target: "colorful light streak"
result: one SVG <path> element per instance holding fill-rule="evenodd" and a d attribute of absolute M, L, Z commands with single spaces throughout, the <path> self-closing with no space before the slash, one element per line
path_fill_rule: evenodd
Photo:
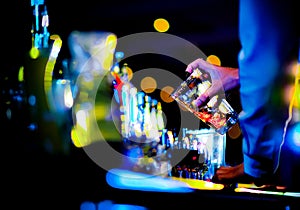
<path fill-rule="evenodd" d="M 55 106 L 54 97 L 52 93 L 52 80 L 54 67 L 59 53 L 62 45 L 62 41 L 58 35 L 53 35 L 49 38 L 55 41 L 54 42 L 45 68 L 44 81 L 44 89 L 48 106 L 50 106 L 51 109 L 54 109 Z"/>
<path fill-rule="evenodd" d="M 143 191 L 163 192 L 178 193 L 190 193 L 194 191 L 194 189 L 190 188 L 186 183 L 168 178 L 146 174 L 135 172 L 130 171 L 116 168 L 111 170 L 107 172 L 106 176 L 106 180 L 108 184 L 112 187 L 120 189 L 140 190 Z"/>

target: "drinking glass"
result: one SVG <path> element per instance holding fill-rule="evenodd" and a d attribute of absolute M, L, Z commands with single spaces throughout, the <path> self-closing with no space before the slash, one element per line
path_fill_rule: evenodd
<path fill-rule="evenodd" d="M 186 80 L 181 83 L 177 89 L 173 92 L 171 96 L 181 105 L 205 123 L 214 129 L 221 135 L 225 134 L 232 126 L 238 122 L 238 114 L 232 107 L 228 102 L 223 94 L 218 94 L 210 98 L 209 102 L 205 105 L 201 107 L 196 106 L 193 102 L 209 88 L 211 84 L 209 77 L 203 75 L 203 73 L 197 68 Z"/>

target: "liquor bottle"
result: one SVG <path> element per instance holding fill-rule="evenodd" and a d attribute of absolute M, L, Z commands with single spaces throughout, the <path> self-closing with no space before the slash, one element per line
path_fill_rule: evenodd
<path fill-rule="evenodd" d="M 144 121 L 144 108 L 145 100 L 144 102 L 145 93 L 141 91 L 138 91 L 137 94 L 137 108 L 138 106 L 137 113 L 137 124 L 135 132 L 137 137 L 141 137 L 143 135 Z"/>
<path fill-rule="evenodd" d="M 144 117 L 144 124 L 143 122 L 144 128 L 143 127 L 144 133 L 147 139 L 150 139 L 151 126 L 151 122 L 150 109 L 151 97 L 147 95 L 145 97 Z"/>
<path fill-rule="evenodd" d="M 162 109 L 161 102 L 157 102 L 157 107 L 156 105 L 157 111 L 157 121 L 158 131 L 161 137 L 163 129 L 165 128 L 165 124 L 164 122 Z"/>
<path fill-rule="evenodd" d="M 128 82 L 123 84 L 121 92 L 122 99 L 122 103 L 120 107 L 121 114 L 123 115 L 122 120 L 122 125 L 123 137 L 124 137 L 128 138 L 129 136 L 130 117 L 130 85 Z"/>
<path fill-rule="evenodd" d="M 157 113 L 157 107 L 156 109 L 157 103 L 158 103 L 156 99 L 152 99 L 151 106 L 150 116 L 151 120 L 151 129 L 150 134 L 152 139 L 158 143 L 160 140 L 160 136 L 158 128 Z"/>

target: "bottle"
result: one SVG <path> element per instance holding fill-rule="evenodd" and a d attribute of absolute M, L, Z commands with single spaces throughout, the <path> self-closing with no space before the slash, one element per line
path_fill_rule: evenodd
<path fill-rule="evenodd" d="M 143 130 L 145 135 L 148 140 L 150 140 L 151 123 L 151 116 L 150 111 L 151 97 L 147 95 L 145 95 L 145 99 L 144 116 L 144 120 L 143 127 L 144 125 Z"/>

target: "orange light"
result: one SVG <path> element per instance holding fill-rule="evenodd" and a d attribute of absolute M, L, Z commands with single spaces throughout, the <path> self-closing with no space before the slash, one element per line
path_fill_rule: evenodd
<path fill-rule="evenodd" d="M 159 18 L 155 20 L 153 25 L 154 25 L 155 30 L 157 30 L 159 32 L 164 32 L 168 31 L 169 27 L 170 27 L 169 23 L 166 19 L 160 18 Z"/>
<path fill-rule="evenodd" d="M 221 62 L 219 58 L 215 55 L 209 55 L 206 60 L 210 63 L 216 65 L 221 66 Z"/>
<path fill-rule="evenodd" d="M 160 96 L 163 101 L 167 103 L 173 102 L 174 100 L 171 96 L 171 94 L 174 90 L 174 88 L 169 86 L 165 86 L 164 89 L 163 87 L 160 93 Z"/>
<path fill-rule="evenodd" d="M 241 130 L 238 124 L 233 125 L 228 131 L 228 134 L 231 139 L 237 139 L 241 134 Z"/>
<path fill-rule="evenodd" d="M 140 84 L 142 90 L 146 93 L 151 93 L 156 89 L 157 85 L 156 80 L 152 77 L 147 77 L 143 78 Z"/>

